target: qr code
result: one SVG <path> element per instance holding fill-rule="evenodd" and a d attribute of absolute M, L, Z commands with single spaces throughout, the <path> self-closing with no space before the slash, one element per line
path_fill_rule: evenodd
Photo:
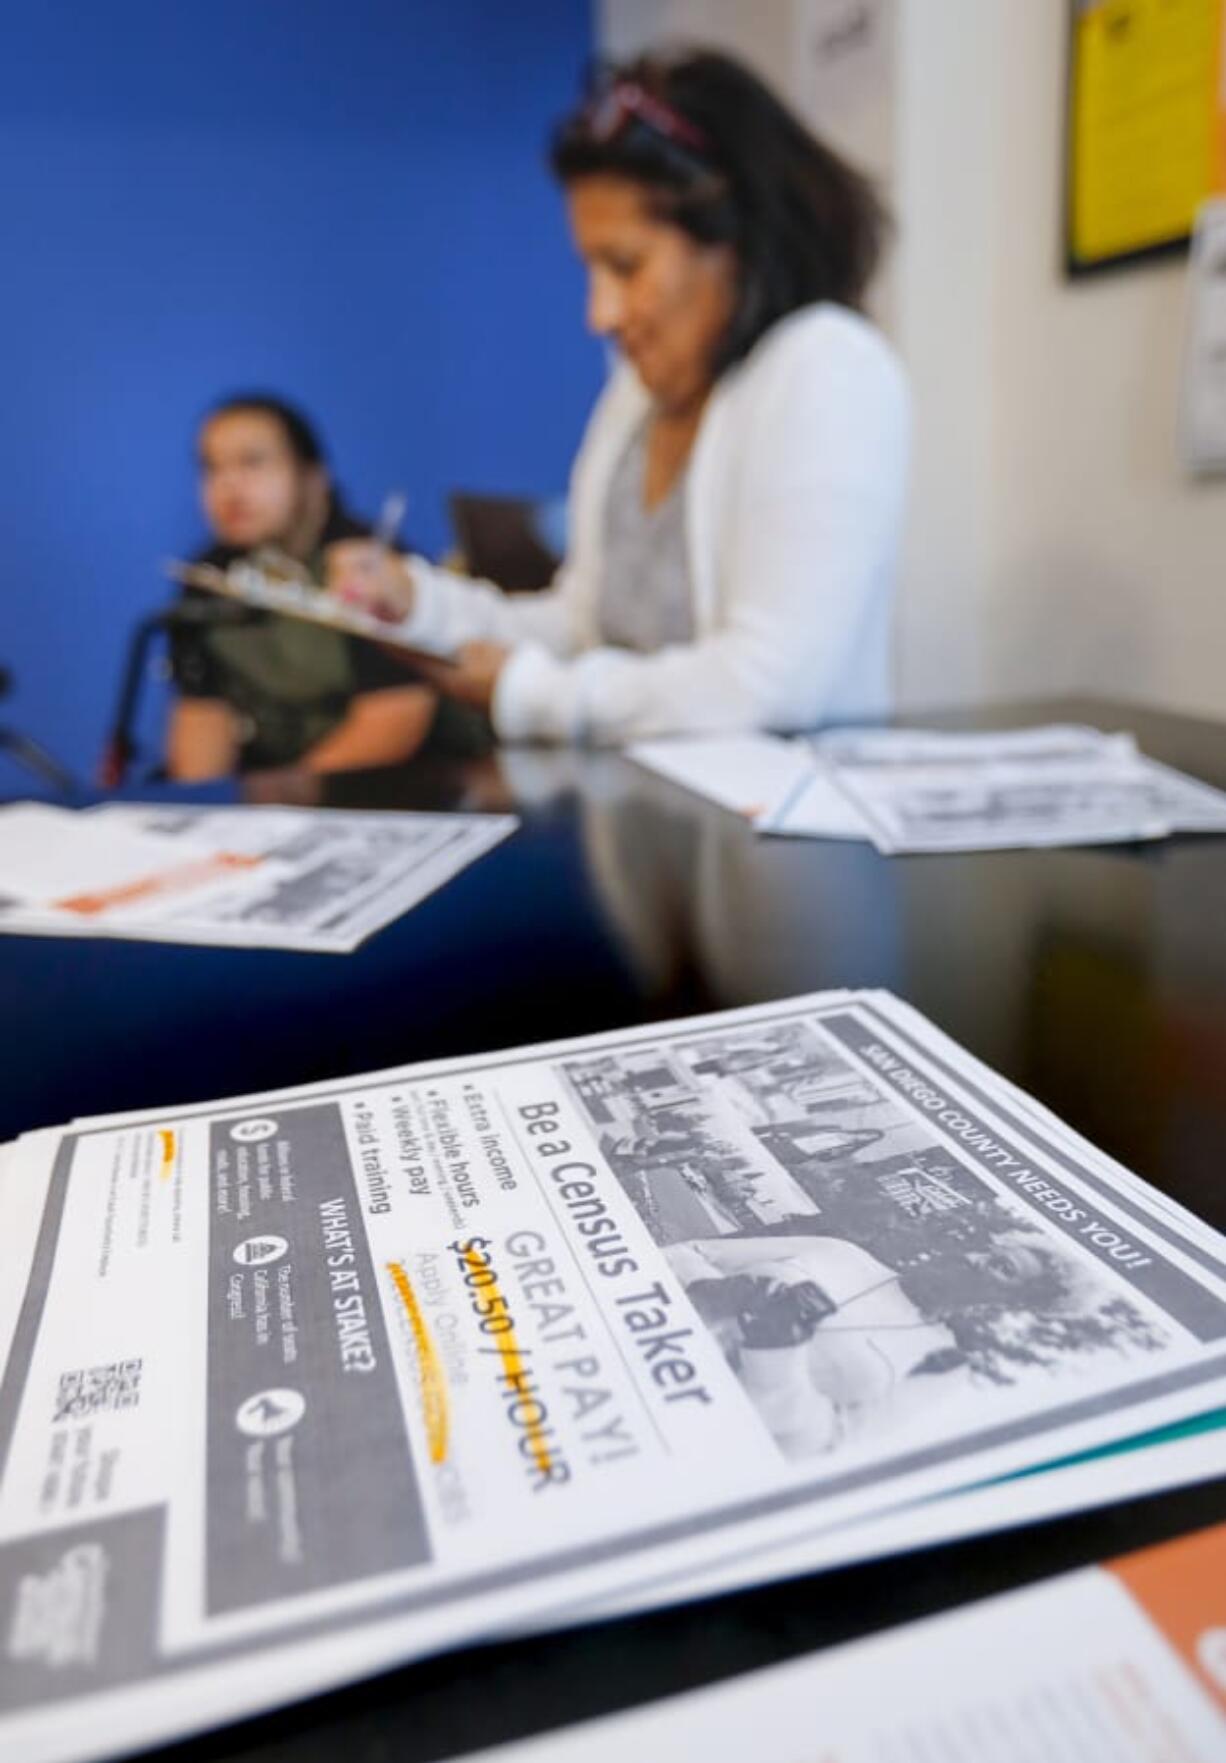
<path fill-rule="evenodd" d="M 135 1407 L 139 1403 L 143 1360 L 131 1359 L 61 1374 L 55 1400 L 54 1421 L 57 1423 Z"/>

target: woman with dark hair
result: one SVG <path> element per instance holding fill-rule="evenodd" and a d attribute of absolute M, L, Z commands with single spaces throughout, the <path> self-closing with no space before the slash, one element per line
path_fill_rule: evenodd
<path fill-rule="evenodd" d="M 428 686 L 413 683 L 375 647 L 317 625 L 260 612 L 242 623 L 182 623 L 172 636 L 172 668 L 177 694 L 168 732 L 167 769 L 177 779 L 201 779 L 255 768 L 295 764 L 320 772 L 394 763 L 416 752 L 434 721 L 438 698 Z M 304 415 L 280 399 L 258 393 L 232 397 L 212 408 L 198 436 L 201 501 L 215 541 L 198 560 L 221 568 L 262 549 L 272 549 L 320 573 L 327 548 L 343 540 L 368 540 L 370 529 L 349 515 L 331 482 L 319 437 Z M 190 587 L 185 593 L 204 607 L 217 602 Z"/>
<path fill-rule="evenodd" d="M 815 139 L 748 69 L 715 52 L 638 60 L 613 73 L 556 132 L 551 157 L 590 282 L 588 321 L 622 356 L 590 422 L 571 480 L 571 549 L 551 591 L 515 600 L 417 561 L 388 569 L 372 551 L 350 546 L 341 591 L 405 623 L 410 639 L 459 646 L 459 666 L 430 672 L 439 688 L 488 711 L 502 739 L 614 743 L 668 732 L 800 728 L 886 709 L 892 592 L 907 470 L 908 404 L 903 375 L 887 343 L 858 310 L 884 230 L 882 212 L 868 183 Z"/>

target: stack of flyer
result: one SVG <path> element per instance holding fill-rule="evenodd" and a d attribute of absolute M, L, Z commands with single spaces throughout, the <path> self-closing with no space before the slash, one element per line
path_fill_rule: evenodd
<path fill-rule="evenodd" d="M 1154 840 L 1185 832 L 1226 832 L 1226 794 L 1142 755 L 1132 737 L 1077 725 L 1050 725 L 998 733 L 956 733 L 902 729 L 839 730 L 791 741 L 765 735 L 652 741 L 629 748 L 631 757 L 649 769 L 751 818 L 761 832 L 801 837 L 871 840 L 885 854 L 968 851 Z"/>
<path fill-rule="evenodd" d="M 34 803 L 0 807 L 0 932 L 24 935 L 99 937 L 348 953 L 375 931 L 411 908 L 512 832 L 518 822 L 509 816 L 354 812 L 315 809 L 108 804 L 80 812 Z"/>
<path fill-rule="evenodd" d="M 26 1136 L 0 1152 L 5 1268 L 0 1307 L 0 1753 L 32 1762 L 96 1757 L 196 1731 L 436 1650 L 832 1566 L 1224 1473 L 1226 1466 L 1226 1239 L 1102 1154 L 889 993 L 827 992 L 743 1010 L 186 1108 L 96 1118 Z"/>

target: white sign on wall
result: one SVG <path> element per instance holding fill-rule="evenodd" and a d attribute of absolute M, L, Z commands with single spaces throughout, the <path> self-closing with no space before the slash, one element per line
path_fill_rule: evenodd
<path fill-rule="evenodd" d="M 1180 452 L 1188 469 L 1197 473 L 1226 473 L 1226 198 L 1204 204 L 1198 213 L 1191 258 L 1180 428 Z"/>
<path fill-rule="evenodd" d="M 799 97 L 808 123 L 857 165 L 872 174 L 888 189 L 891 178 L 894 150 L 896 0 L 796 0 L 797 59 L 804 88 Z"/>

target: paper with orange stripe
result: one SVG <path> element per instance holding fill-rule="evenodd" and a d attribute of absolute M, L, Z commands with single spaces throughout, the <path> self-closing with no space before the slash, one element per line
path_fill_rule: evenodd
<path fill-rule="evenodd" d="M 82 812 L 29 803 L 0 807 L 0 932 L 22 935 L 136 938 L 146 940 L 347 953 L 387 922 L 411 908 L 508 835 L 517 823 L 510 816 L 368 812 L 256 806 L 108 803 Z"/>
<path fill-rule="evenodd" d="M 1057 1758 L 1077 1763 L 1221 1763 L 1226 1756 L 1226 1524 L 1182 1539 L 874 1637 L 625 1715 L 472 1756 L 465 1763 L 609 1763 L 642 1756 L 656 1763 L 745 1763 L 934 1763 L 1028 1763 Z"/>
<path fill-rule="evenodd" d="M 1110 1564 L 1110 1571 L 1120 1580 L 1226 1714 L 1226 1523 L 1203 1532 L 1121 1558 Z"/>

